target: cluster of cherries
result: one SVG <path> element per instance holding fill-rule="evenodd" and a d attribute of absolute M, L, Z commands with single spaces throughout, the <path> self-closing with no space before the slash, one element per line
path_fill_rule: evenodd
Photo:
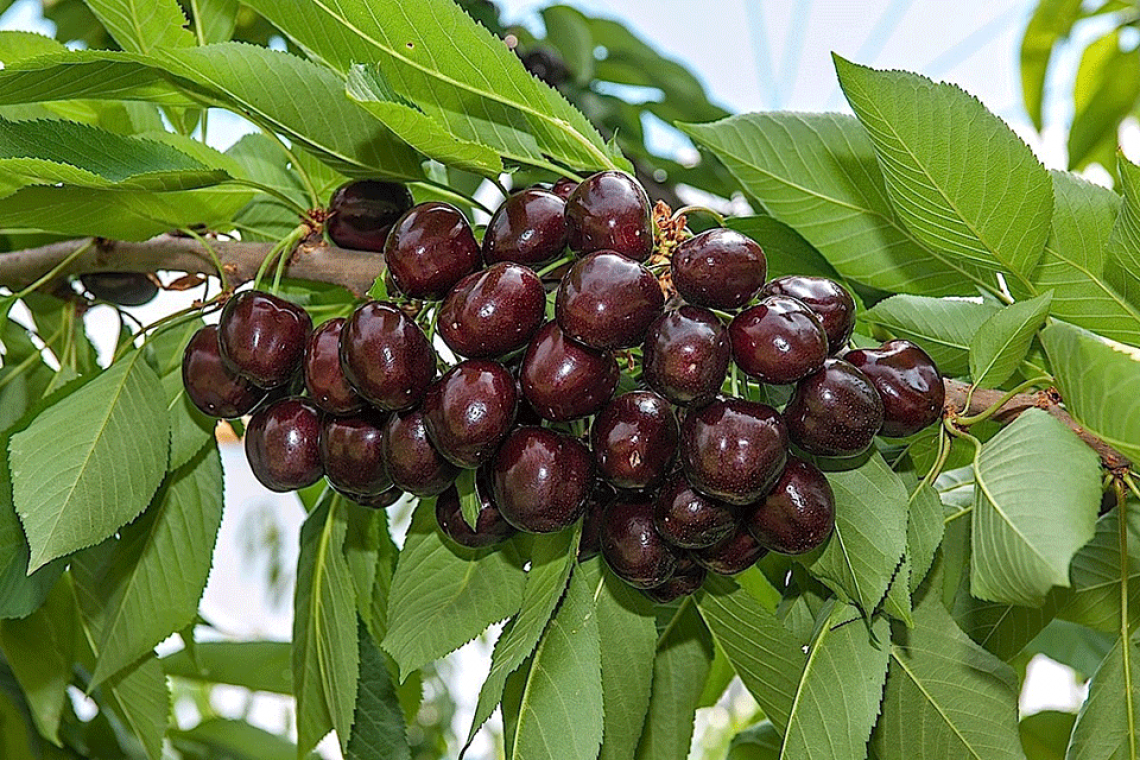
<path fill-rule="evenodd" d="M 224 419 L 250 414 L 244 442 L 251 469 L 265 486 L 280 491 L 303 488 L 325 477 L 334 489 L 365 506 L 386 507 L 404 493 L 435 498 L 438 524 L 448 538 L 467 547 L 490 547 L 518 531 L 550 534 L 584 520 L 579 557 L 601 553 L 615 574 L 661 603 L 698 589 L 708 571 L 734 575 L 770 551 L 796 555 L 821 546 L 835 527 L 834 499 L 827 478 L 806 456 L 848 459 L 869 449 L 875 435 L 907 436 L 939 419 L 943 402 L 942 378 L 928 355 L 910 342 L 893 340 L 875 349 L 847 350 L 855 319 L 855 301 L 840 284 L 820 277 L 790 276 L 767 281 L 767 259 L 758 243 L 731 229 L 717 228 L 656 247 L 650 202 L 643 188 L 625 173 L 601 172 L 578 184 L 563 179 L 551 189 L 529 188 L 509 196 L 488 223 L 481 244 L 460 210 L 440 201 L 415 205 L 403 186 L 371 181 L 352 182 L 336 191 L 329 208 L 328 233 L 338 246 L 383 252 L 392 301 L 373 301 L 315 328 L 304 309 L 264 291 L 241 291 L 226 304 L 218 325 L 200 329 L 186 348 L 182 373 L 189 398 L 204 412 Z M 481 508 L 473 528 L 464 520 L 456 480 L 469 470 Z M 756 400 L 763 384 L 795 387 L 783 411 Z"/>

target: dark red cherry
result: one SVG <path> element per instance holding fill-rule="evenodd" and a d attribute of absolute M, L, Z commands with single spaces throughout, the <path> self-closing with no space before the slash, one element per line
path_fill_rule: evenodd
<path fill-rule="evenodd" d="M 864 373 L 878 391 L 883 403 L 884 419 L 881 434 L 890 437 L 905 437 L 920 431 L 940 418 L 945 399 L 945 390 L 942 378 L 935 363 L 923 349 L 907 340 L 893 340 L 885 343 L 878 349 L 861 349 L 847 352 L 842 358 Z"/>
<path fill-rule="evenodd" d="M 633 391 L 617 397 L 595 418 L 591 430 L 591 442 L 598 474 L 617 488 L 641 490 L 655 485 L 663 479 L 675 455 L 679 436 L 679 427 L 672 409 L 665 399 L 650 391 Z"/>
<path fill-rule="evenodd" d="M 529 265 L 544 263 L 562 255 L 567 243 L 567 232 L 565 216 L 565 199 L 540 188 L 528 188 L 509 196 L 491 218 L 483 239 L 483 258 L 489 264 L 506 261 Z"/>
<path fill-rule="evenodd" d="M 809 454 L 830 457 L 845 457 L 857 455 L 869 447 L 883 424 L 883 404 L 878 392 L 865 374 L 844 360 L 829 358 L 821 369 L 800 381 L 784 411 L 790 440 Z"/>
<path fill-rule="evenodd" d="M 229 368 L 261 387 L 269 389 L 283 385 L 292 379 L 300 365 L 312 326 L 311 318 L 303 308 L 269 293 L 250 290 L 235 294 L 224 307 L 218 323 L 218 341 L 222 357 Z"/>
<path fill-rule="evenodd" d="M 608 565 L 617 576 L 632 586 L 645 589 L 662 585 L 674 574 L 681 552 L 668 543 L 657 531 L 654 525 L 652 499 L 647 496 L 618 496 L 605 510 L 601 532 L 601 551 Z"/>
<path fill-rule="evenodd" d="M 476 489 L 481 505 L 476 521 L 475 529 L 471 528 L 463 518 L 458 490 L 454 485 L 445 490 L 437 499 L 435 510 L 437 521 L 443 534 L 459 545 L 474 549 L 489 547 L 500 543 L 513 535 L 516 531 L 502 516 L 498 509 L 491 500 L 485 483 L 479 482 Z M 482 476 L 476 480 L 483 481 Z"/>
<path fill-rule="evenodd" d="M 99 272 L 80 275 L 80 280 L 84 288 L 96 299 L 124 306 L 141 306 L 153 300 L 158 292 L 158 287 L 146 274 L 138 272 Z"/>
<path fill-rule="evenodd" d="M 828 342 L 826 333 L 818 316 L 804 304 L 793 298 L 782 296 L 771 296 L 734 317 L 728 328 L 734 361 L 745 373 L 764 382 L 774 384 L 790 384 L 821 368 L 828 355 Z"/>
<path fill-rule="evenodd" d="M 253 415 L 245 429 L 245 452 L 253 474 L 268 489 L 279 492 L 301 489 L 315 483 L 324 475 L 320 452 L 320 441 L 322 426 L 322 416 L 319 409 L 309 400 L 298 397 L 287 397 L 264 407 Z"/>
<path fill-rule="evenodd" d="M 567 435 L 549 429 L 536 427 L 521 427 L 514 430 L 503 443 L 493 461 L 491 473 L 493 499 L 506 520 L 520 530 L 532 533 L 548 533 L 560 531 L 572 525 L 583 513 L 594 483 L 594 467 L 590 452 L 582 443 Z"/>
<path fill-rule="evenodd" d="M 217 326 L 211 325 L 199 329 L 191 338 L 184 351 L 181 370 L 183 382 L 188 398 L 200 411 L 209 416 L 228 419 L 240 417 L 250 412 L 267 395 L 265 391 L 226 367 L 221 358 L 217 338 Z"/>
<path fill-rule="evenodd" d="M 785 466 L 788 443 L 788 432 L 778 412 L 767 405 L 738 399 L 715 400 L 703 408 L 690 410 L 681 428 L 680 459 L 689 483 L 700 492 L 734 505 L 743 505 L 755 502 L 768 492 Z"/>
<path fill-rule="evenodd" d="M 423 400 L 424 421 L 429 439 L 442 456 L 459 467 L 474 468 L 486 462 L 494 455 L 496 447 L 513 425 L 518 401 L 515 379 L 502 364 L 486 360 L 469 360 L 456 365 L 428 388 Z"/>
<path fill-rule="evenodd" d="M 310 396 L 321 409 L 331 414 L 342 415 L 352 414 L 363 409 L 366 403 L 350 386 L 343 372 L 340 361 L 340 335 L 345 322 L 345 318 L 334 318 L 317 327 L 310 335 L 306 345 L 303 363 L 304 382 Z"/>
<path fill-rule="evenodd" d="M 578 260 L 560 282 L 556 302 L 556 315 L 559 325 L 567 335 L 593 348 L 609 350 L 633 346 L 643 340 L 650 324 L 661 314 L 664 307 L 664 295 L 654 275 L 639 263 L 612 251 L 596 251 Z"/>
<path fill-rule="evenodd" d="M 550 191 L 564 201 L 568 199 L 573 192 L 578 186 L 579 182 L 566 177 L 562 177 L 553 184 Z"/>
<path fill-rule="evenodd" d="M 402 293 L 413 299 L 441 300 L 459 280 L 479 267 L 481 263 L 480 250 L 467 220 L 457 208 L 444 202 L 428 202 L 414 206 L 397 220 L 389 234 L 384 249 L 385 261 L 395 283 Z"/>
<path fill-rule="evenodd" d="M 341 248 L 382 252 L 389 231 L 398 218 L 413 206 L 414 201 L 408 189 L 402 184 L 377 180 L 355 180 L 343 184 L 334 191 L 329 202 L 329 215 L 325 223 L 330 239 Z"/>
<path fill-rule="evenodd" d="M 757 542 L 771 551 L 790 555 L 806 553 L 822 545 L 830 535 L 835 525 L 835 506 L 833 492 L 825 474 L 808 461 L 790 455 L 784 470 L 772 491 L 751 513 L 745 524 Z"/>
<path fill-rule="evenodd" d="M 656 498 L 654 517 L 658 532 L 674 546 L 691 549 L 704 548 L 720 542 L 736 530 L 737 524 L 736 508 L 703 495 L 692 488 L 681 471 L 673 473 Z"/>
<path fill-rule="evenodd" d="M 371 302 L 358 308 L 347 320 L 342 330 L 340 342 L 340 360 L 345 376 L 353 389 L 371 403 L 385 410 L 394 411 L 410 408 L 420 401 L 435 373 L 435 355 L 423 331 L 397 307 L 391 303 Z"/>
<path fill-rule="evenodd" d="M 597 480 L 591 493 L 587 500 L 583 521 L 582 533 L 580 538 L 577 556 L 578 562 L 583 562 L 596 556 L 600 553 L 600 534 L 605 508 L 616 496 L 615 490 L 603 481 Z"/>
<path fill-rule="evenodd" d="M 438 317 L 438 333 L 455 353 L 468 358 L 493 358 L 524 347 L 544 321 L 546 301 L 543 285 L 535 273 L 527 267 L 511 263 L 498 263 L 464 278 L 452 289 L 442 304 Z"/>
<path fill-rule="evenodd" d="M 684 596 L 688 596 L 700 589 L 707 575 L 707 570 L 687 555 L 683 555 L 678 561 L 675 571 L 670 579 L 660 586 L 642 590 L 643 594 L 657 604 L 667 604 Z"/>
<path fill-rule="evenodd" d="M 394 504 L 404 496 L 404 492 L 394 485 L 392 487 L 378 494 L 370 495 L 355 494 L 344 492 L 337 490 L 341 495 L 353 502 L 361 506 L 376 509 L 384 509 Z"/>
<path fill-rule="evenodd" d="M 716 228 L 701 233 L 681 243 L 675 250 L 671 259 L 672 282 L 682 297 L 691 304 L 722 309 L 737 309 L 748 303 L 764 284 L 767 273 L 767 261 L 764 252 L 756 242 L 741 233 L 725 228 Z"/>
<path fill-rule="evenodd" d="M 545 419 L 556 421 L 567 421 L 592 414 L 600 410 L 612 397 L 619 378 L 619 368 L 612 354 L 587 347 L 568 338 L 555 322 L 549 322 L 539 330 L 528 346 L 520 371 L 520 380 L 524 395 L 534 410 Z"/>
<path fill-rule="evenodd" d="M 566 217 L 569 247 L 578 254 L 585 254 L 600 250 L 612 250 L 637 261 L 644 261 L 651 254 L 654 244 L 650 202 L 643 187 L 629 175 L 616 171 L 605 171 L 593 175 L 579 184 L 566 201 Z"/>
<path fill-rule="evenodd" d="M 780 295 L 793 297 L 805 304 L 819 316 L 827 333 L 830 353 L 834 354 L 845 348 L 854 328 L 856 315 L 856 307 L 853 297 L 842 285 L 828 278 L 796 275 L 790 275 L 774 279 L 765 285 L 761 292 L 762 296 Z"/>
<path fill-rule="evenodd" d="M 735 575 L 749 568 L 768 553 L 742 525 L 736 531 L 723 541 L 710 547 L 691 551 L 696 562 L 712 572 L 722 575 Z"/>
<path fill-rule="evenodd" d="M 455 481 L 459 474 L 459 468 L 448 461 L 437 451 L 428 438 L 422 409 L 417 409 L 393 414 L 389 419 L 384 429 L 383 444 L 383 458 L 387 472 L 393 483 L 401 489 L 416 496 L 425 498 L 440 494 Z"/>
<path fill-rule="evenodd" d="M 678 309 L 661 315 L 650 327 L 643 348 L 643 371 L 645 380 L 649 386 L 675 404 L 684 405 L 703 402 L 716 395 L 723 384 L 731 358 L 731 351 L 727 329 L 712 312 L 700 307 L 683 306 Z"/>
<path fill-rule="evenodd" d="M 320 454 L 325 474 L 332 486 L 341 491 L 363 496 L 379 495 L 393 486 L 383 462 L 383 432 L 388 415 L 374 410 L 369 410 L 362 413 L 347 417 L 326 417 L 320 438 Z"/>

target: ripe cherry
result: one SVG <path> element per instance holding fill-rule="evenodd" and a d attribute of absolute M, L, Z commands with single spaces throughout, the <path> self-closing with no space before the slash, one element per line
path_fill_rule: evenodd
<path fill-rule="evenodd" d="M 597 556 L 600 552 L 600 534 L 605 508 L 616 497 L 616 491 L 602 480 L 596 480 L 592 492 L 588 498 L 584 512 L 582 532 L 579 543 L 577 558 L 580 563 Z"/>
<path fill-rule="evenodd" d="M 520 379 L 524 395 L 534 410 L 545 419 L 556 421 L 567 421 L 592 414 L 600 410 L 612 397 L 619 378 L 619 369 L 612 354 L 595 350 L 572 340 L 563 333 L 556 322 L 549 322 L 539 330 L 528 346 L 520 371 Z"/>
<path fill-rule="evenodd" d="M 643 589 L 642 593 L 657 604 L 667 604 L 684 596 L 688 596 L 700 589 L 707 575 L 707 570 L 688 555 L 683 555 L 678 561 L 672 577 L 662 585 L 647 589 Z"/>
<path fill-rule="evenodd" d="M 217 326 L 211 325 L 199 329 L 191 338 L 184 351 L 181 370 L 183 382 L 188 398 L 204 414 L 214 417 L 230 419 L 240 417 L 250 412 L 267 395 L 265 391 L 231 370 L 222 362 L 217 339 Z"/>
<path fill-rule="evenodd" d="M 384 509 L 394 504 L 404 496 L 404 492 L 394 485 L 392 487 L 378 494 L 372 495 L 367 495 L 355 494 L 344 492 L 337 490 L 341 495 L 358 505 L 374 509 Z"/>
<path fill-rule="evenodd" d="M 157 296 L 158 287 L 146 274 L 138 272 L 99 272 L 80 275 L 80 281 L 84 288 L 96 299 L 124 306 L 140 306 L 150 302 Z"/>
<path fill-rule="evenodd" d="M 678 309 L 661 315 L 649 328 L 643 348 L 643 377 L 650 387 L 674 403 L 680 405 L 700 403 L 716 395 L 723 384 L 731 358 L 731 351 L 727 329 L 712 312 L 700 307 L 684 306 Z"/>
<path fill-rule="evenodd" d="M 883 423 L 883 404 L 878 392 L 865 374 L 844 360 L 829 358 L 821 369 L 800 381 L 784 411 L 790 439 L 803 450 L 814 455 L 832 457 L 847 457 L 860 454 L 870 446 Z"/>
<path fill-rule="evenodd" d="M 318 327 L 309 335 L 302 364 L 305 386 L 310 396 L 321 409 L 331 414 L 344 415 L 354 413 L 364 408 L 367 403 L 350 386 L 341 367 L 339 346 L 341 332 L 345 322 L 345 318 L 333 318 Z"/>
<path fill-rule="evenodd" d="M 735 532 L 721 542 L 708 548 L 693 550 L 692 555 L 696 562 L 715 574 L 730 576 L 742 572 L 752 566 L 768 553 L 742 525 Z"/>
<path fill-rule="evenodd" d="M 596 251 L 577 261 L 561 281 L 556 299 L 556 317 L 561 328 L 570 337 L 596 349 L 609 350 L 632 346 L 642 341 L 651 323 L 661 314 L 664 307 L 664 295 L 654 275 L 642 265 L 613 251 Z"/>
<path fill-rule="evenodd" d="M 722 309 L 737 309 L 748 303 L 764 284 L 767 273 L 767 261 L 764 252 L 756 242 L 741 233 L 726 228 L 718 228 L 703 232 L 681 243 L 676 249 L 671 260 L 672 282 L 683 298 L 691 304 Z"/>
<path fill-rule="evenodd" d="M 600 250 L 612 250 L 637 261 L 644 261 L 651 254 L 654 242 L 650 203 L 646 192 L 638 182 L 628 175 L 617 171 L 605 171 L 593 175 L 579 184 L 566 201 L 566 218 L 569 246 L 575 253 L 586 254 Z"/>
<path fill-rule="evenodd" d="M 513 425 L 518 401 L 515 379 L 502 364 L 486 360 L 467 360 L 455 366 L 429 387 L 423 400 L 424 421 L 428 436 L 438 452 L 456 466 L 472 469 L 488 461 L 494 454 L 497 446 Z"/>
<path fill-rule="evenodd" d="M 820 369 L 828 355 L 828 340 L 821 321 L 815 313 L 797 299 L 781 296 L 771 296 L 737 315 L 730 324 L 729 333 L 734 361 L 745 373 L 766 383 L 779 384 L 790 384 Z"/>
<path fill-rule="evenodd" d="M 303 308 L 274 295 L 260 291 L 248 290 L 234 295 L 226 304 L 218 322 L 218 340 L 222 358 L 230 369 L 259 386 L 268 389 L 282 386 L 291 380 L 300 365 L 312 326 L 311 318 Z"/>
<path fill-rule="evenodd" d="M 520 530 L 532 533 L 548 533 L 560 531 L 572 525 L 583 513 L 594 483 L 594 466 L 589 450 L 573 437 L 546 428 L 521 427 L 515 429 L 502 444 L 492 463 L 491 476 L 493 499 L 506 520 Z"/>
<path fill-rule="evenodd" d="M 819 316 L 827 333 L 830 353 L 834 354 L 845 348 L 854 328 L 856 315 L 856 307 L 853 297 L 842 285 L 828 278 L 796 275 L 790 275 L 771 280 L 761 291 L 762 296 L 780 295 L 793 297 L 805 304 Z"/>
<path fill-rule="evenodd" d="M 682 548 L 692 549 L 709 547 L 723 540 L 736 530 L 737 524 L 736 508 L 703 495 L 692 488 L 681 471 L 671 475 L 657 496 L 654 512 L 655 525 L 660 534 L 673 545 Z"/>
<path fill-rule="evenodd" d="M 503 262 L 469 275 L 456 284 L 444 301 L 438 316 L 438 333 L 456 354 L 470 358 L 493 358 L 524 347 L 544 322 L 546 299 L 542 282 L 532 270 L 524 266 Z"/>
<path fill-rule="evenodd" d="M 675 453 L 679 437 L 679 426 L 671 407 L 665 399 L 650 391 L 634 391 L 616 397 L 594 420 L 591 430 L 591 442 L 599 475 L 619 489 L 645 489 L 655 485 L 664 478 Z"/>
<path fill-rule="evenodd" d="M 389 419 L 384 429 L 382 449 L 386 470 L 393 483 L 402 490 L 422 498 L 438 495 L 448 488 L 459 476 L 459 468 L 448 461 L 437 451 L 428 438 L 422 409 L 394 413 Z"/>
<path fill-rule="evenodd" d="M 566 177 L 560 177 L 553 185 L 549 191 L 565 201 L 568 199 L 573 192 L 578 186 L 579 182 Z"/>
<path fill-rule="evenodd" d="M 382 252 L 389 231 L 398 218 L 413 206 L 414 200 L 405 185 L 377 180 L 355 180 L 343 184 L 334 191 L 329 202 L 329 215 L 325 225 L 330 238 L 340 248 Z"/>
<path fill-rule="evenodd" d="M 297 490 L 316 483 L 324 474 L 319 445 L 322 427 L 322 416 L 319 409 L 309 400 L 298 397 L 287 397 L 264 407 L 254 414 L 245 429 L 245 452 L 253 474 L 268 489 L 279 492 Z"/>
<path fill-rule="evenodd" d="M 660 586 L 674 574 L 681 552 L 668 543 L 657 531 L 654 525 L 652 499 L 647 496 L 618 496 L 605 510 L 601 532 L 601 553 L 614 574 L 634 587 L 645 589 Z"/>
<path fill-rule="evenodd" d="M 808 461 L 789 455 L 786 466 L 772 491 L 751 513 L 745 525 L 759 543 L 771 551 L 791 555 L 809 552 L 822 545 L 830 535 L 835 525 L 835 505 L 833 492 L 825 474 Z"/>
<path fill-rule="evenodd" d="M 386 471 L 382 454 L 384 428 L 388 416 L 373 409 L 348 417 L 326 417 L 320 437 L 320 454 L 325 474 L 332 486 L 341 491 L 361 496 L 373 496 L 381 494 L 393 485 Z"/>
<path fill-rule="evenodd" d="M 540 188 L 529 188 L 510 195 L 490 219 L 483 241 L 483 258 L 489 264 L 500 262 L 514 262 L 527 265 L 541 264 L 562 255 L 567 243 L 567 232 L 565 216 L 565 198 Z"/>
<path fill-rule="evenodd" d="M 429 202 L 416 205 L 399 218 L 390 231 L 384 249 L 385 261 L 395 283 L 402 293 L 413 299 L 441 300 L 457 282 L 480 266 L 481 262 L 480 250 L 467 220 L 459 210 L 450 204 L 439 202 Z"/>
<path fill-rule="evenodd" d="M 412 407 L 420 401 L 435 373 L 435 355 L 423 331 L 394 304 L 381 302 L 370 302 L 358 308 L 347 320 L 342 330 L 340 342 L 340 360 L 345 376 L 354 390 L 375 406 L 388 411 L 396 411 Z"/>
<path fill-rule="evenodd" d="M 437 500 L 435 510 L 437 521 L 443 534 L 459 545 L 473 549 L 484 548 L 498 544 L 512 536 L 516 531 L 504 518 L 489 497 L 489 489 L 482 476 L 482 471 L 477 479 L 476 492 L 481 504 L 474 530 L 469 526 L 462 515 L 460 496 L 457 488 L 453 485 L 443 492 Z"/>
<path fill-rule="evenodd" d="M 847 352 L 842 358 L 864 373 L 879 393 L 884 407 L 884 419 L 881 434 L 890 437 L 904 437 L 918 432 L 939 419 L 945 399 L 945 390 L 942 378 L 935 363 L 923 349 L 907 340 L 893 340 L 885 343 L 878 349 L 861 349 Z"/>
<path fill-rule="evenodd" d="M 717 400 L 700 409 L 690 410 L 682 425 L 680 457 L 688 482 L 705 495 L 736 505 L 750 504 L 764 496 L 773 485 L 785 465 L 788 443 L 788 431 L 778 412 L 767 405 L 739 399 Z"/>

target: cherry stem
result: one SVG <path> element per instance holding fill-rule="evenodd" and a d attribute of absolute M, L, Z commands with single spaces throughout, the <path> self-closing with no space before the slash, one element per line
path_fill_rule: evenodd
<path fill-rule="evenodd" d="M 575 257 L 571 254 L 562 257 L 552 262 L 545 267 L 536 272 L 537 275 L 540 279 L 544 277 L 564 265 L 573 262 Z"/>
<path fill-rule="evenodd" d="M 671 220 L 675 221 L 682 216 L 690 216 L 694 214 L 702 214 L 713 218 L 721 228 L 726 225 L 726 217 L 721 213 L 702 205 L 687 205 L 673 212 Z"/>
<path fill-rule="evenodd" d="M 95 243 L 95 238 L 87 240 L 79 246 L 52 269 L 34 282 L 13 295 L 12 298 L 19 299 L 27 295 L 43 285 L 53 280 L 75 260 L 89 250 Z"/>
<path fill-rule="evenodd" d="M 217 271 L 221 286 L 224 291 L 229 291 L 230 287 L 227 275 L 221 262 L 219 255 L 207 238 L 188 228 L 183 228 L 181 231 L 199 242 L 207 252 Z"/>
<path fill-rule="evenodd" d="M 1026 381 L 1007 392 L 988 408 L 977 414 L 970 416 L 956 418 L 956 422 L 961 425 L 970 426 L 987 420 L 1000 410 L 1003 406 L 1017 395 L 1035 386 L 1052 383 L 1053 378 L 1046 376 L 1039 376 Z M 972 397 L 972 393 L 976 386 L 972 386 L 967 396 L 967 407 Z"/>

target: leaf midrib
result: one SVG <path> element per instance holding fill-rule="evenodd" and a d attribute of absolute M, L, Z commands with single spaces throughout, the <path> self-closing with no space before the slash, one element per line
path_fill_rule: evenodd
<path fill-rule="evenodd" d="M 822 629 L 813 645 L 799 677 L 795 695 L 788 714 L 788 718 L 784 732 L 780 755 L 781 760 L 784 760 L 792 727 L 795 719 L 807 677 L 811 671 L 817 653 L 822 649 L 822 645 L 831 633 L 832 629 L 829 621 Z"/>
<path fill-rule="evenodd" d="M 918 677 L 908 666 L 903 659 L 899 656 L 897 646 L 891 645 L 891 657 L 907 675 L 911 681 L 933 707 L 946 724 L 972 756 L 978 760 L 986 760 L 978 754 L 938 703 L 926 688 Z"/>

